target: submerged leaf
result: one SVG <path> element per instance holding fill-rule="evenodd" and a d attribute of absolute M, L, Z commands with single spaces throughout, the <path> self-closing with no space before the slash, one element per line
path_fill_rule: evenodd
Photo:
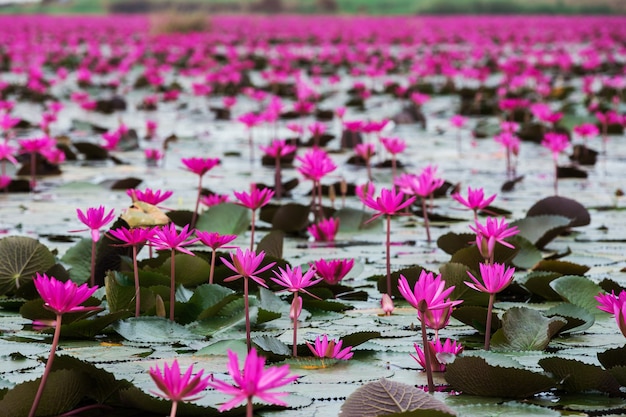
<path fill-rule="evenodd" d="M 443 403 L 424 391 L 412 386 L 389 380 L 383 378 L 378 381 L 369 383 L 359 388 L 351 395 L 347 399 L 341 407 L 340 417 L 373 417 L 415 410 L 430 410 L 439 411 L 441 416 L 455 416 L 456 412 Z"/>

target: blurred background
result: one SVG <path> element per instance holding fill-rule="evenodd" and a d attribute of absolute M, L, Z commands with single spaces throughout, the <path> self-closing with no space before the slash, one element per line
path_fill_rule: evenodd
<path fill-rule="evenodd" d="M 626 0 L 0 0 L 0 14 L 96 14 L 119 13 L 151 13 L 168 11 L 218 13 L 271 13 L 338 14 L 403 15 L 416 14 L 515 14 L 519 13 L 540 14 L 626 14 Z"/>

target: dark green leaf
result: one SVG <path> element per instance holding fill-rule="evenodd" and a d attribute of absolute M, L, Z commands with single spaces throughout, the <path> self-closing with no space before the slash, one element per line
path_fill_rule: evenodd
<path fill-rule="evenodd" d="M 558 317 L 548 318 L 542 315 L 539 311 L 523 307 L 509 308 L 503 315 L 501 331 L 505 337 L 502 344 L 498 338 L 492 340 L 492 347 L 502 350 L 524 351 L 531 350 L 544 350 L 547 346 L 554 335 L 567 323 L 565 319 Z"/>
<path fill-rule="evenodd" d="M 283 247 L 285 234 L 280 230 L 273 230 L 266 234 L 257 245 L 256 252 L 264 251 L 268 255 L 272 256 L 276 258 L 282 258 L 283 254 Z"/>
<path fill-rule="evenodd" d="M 464 233 L 460 234 L 451 232 L 449 232 L 440 236 L 437 241 L 437 246 L 441 249 L 448 254 L 452 255 L 458 251 L 462 249 L 466 248 L 472 245 L 475 241 L 475 234 L 469 233 Z"/>
<path fill-rule="evenodd" d="M 511 223 L 510 226 L 517 226 L 519 230 L 518 236 L 522 237 L 529 241 L 535 246 L 538 242 L 545 242 L 544 245 L 548 242 L 548 233 L 556 230 L 560 231 L 570 224 L 571 220 L 570 218 L 559 215 L 537 215 L 535 216 L 529 216 Z M 549 235 L 550 240 L 557 236 L 553 233 Z"/>
<path fill-rule="evenodd" d="M 43 273 L 53 266 L 55 263 L 54 255 L 49 251 L 47 247 L 32 238 L 23 236 L 9 236 L 4 238 L 0 239 L 0 269 L 0 295 L 8 294 L 12 294 L 24 284 L 31 281 L 37 272 Z"/>
<path fill-rule="evenodd" d="M 210 269 L 210 264 L 200 257 L 182 253 L 175 254 L 175 275 L 176 283 L 189 287 L 193 287 L 208 282 Z M 159 271 L 161 273 L 169 276 L 171 268 L 171 257 L 162 265 Z"/>
<path fill-rule="evenodd" d="M 253 344 L 257 346 L 260 350 L 269 355 L 275 359 L 283 359 L 283 358 L 291 355 L 292 353 L 291 349 L 285 344 L 273 336 L 264 335 L 262 336 L 257 336 L 252 339 Z"/>
<path fill-rule="evenodd" d="M 339 233 L 357 233 L 364 230 L 373 230 L 380 229 L 383 223 L 381 218 L 379 218 L 366 224 L 367 221 L 371 218 L 373 214 L 356 209 L 350 208 L 343 208 L 334 213 L 333 217 L 338 218 L 340 222 Z"/>
<path fill-rule="evenodd" d="M 223 235 L 228 234 L 232 234 L 239 235 L 246 231 L 250 225 L 251 213 L 249 209 L 232 203 L 223 203 L 212 207 L 198 216 L 196 225 L 196 229 L 202 231 L 216 232 Z"/>
<path fill-rule="evenodd" d="M 465 305 L 462 305 L 454 309 L 452 313 L 452 317 L 474 328 L 484 335 L 486 326 L 486 319 L 488 310 L 486 307 Z M 501 327 L 501 322 L 496 313 L 492 312 L 491 330 L 492 334 Z"/>
<path fill-rule="evenodd" d="M 543 260 L 536 265 L 535 270 L 538 271 L 557 272 L 564 275 L 584 275 L 590 268 L 587 266 L 577 264 L 569 262 L 554 260 Z"/>
<path fill-rule="evenodd" d="M 92 240 L 89 238 L 83 238 L 76 243 L 76 244 L 69 248 L 61 259 L 61 261 L 70 266 L 69 272 L 73 281 L 80 283 L 86 282 L 89 280 L 91 273 L 91 264 Z"/>
<path fill-rule="evenodd" d="M 602 292 L 601 288 L 591 280 L 585 277 L 576 275 L 567 275 L 558 278 L 550 283 L 550 286 L 566 301 L 583 308 L 593 314 L 599 314 L 601 311 L 597 308 L 598 302 L 593 298 Z"/>
<path fill-rule="evenodd" d="M 454 290 L 449 297 L 454 300 L 463 300 L 463 306 L 488 306 L 489 295 L 485 293 L 474 290 L 465 284 L 465 282 L 472 282 L 467 273 L 471 269 L 467 266 L 459 263 L 448 262 L 440 267 L 440 271 L 442 278 L 446 283 L 446 287 L 455 286 Z M 472 272 L 474 276 L 477 276 L 476 272 Z"/>
<path fill-rule="evenodd" d="M 566 390 L 570 392 L 574 392 L 593 391 L 597 390 L 616 395 L 620 393 L 620 385 L 610 373 L 598 366 L 584 363 L 576 360 L 557 357 L 544 358 L 539 361 L 539 365 L 547 371 L 562 379 L 561 383 Z"/>
<path fill-rule="evenodd" d="M 295 203 L 287 203 L 287 204 L 280 206 L 275 212 L 271 221 L 273 228 L 288 233 L 293 233 L 305 230 L 309 223 L 309 215 L 311 211 L 311 207 Z"/>
<path fill-rule="evenodd" d="M 518 283 L 521 285 L 533 294 L 537 295 L 548 301 L 558 301 L 562 300 L 561 296 L 552 289 L 550 283 L 563 275 L 557 272 L 537 271 L 533 271 L 521 279 Z"/>
<path fill-rule="evenodd" d="M 511 243 L 520 250 L 519 251 L 512 260 L 511 262 L 515 267 L 525 269 L 531 269 L 542 260 L 542 253 L 528 240 L 521 236 L 514 236 L 510 238 Z"/>
<path fill-rule="evenodd" d="M 559 331 L 559 334 L 579 332 L 586 330 L 592 326 L 595 321 L 595 316 L 582 307 L 579 307 L 569 303 L 562 303 L 542 313 L 547 317 L 558 316 L 565 318 L 567 320 L 567 324 Z"/>
<path fill-rule="evenodd" d="M 114 330 L 126 339 L 130 341 L 148 343 L 175 343 L 182 344 L 199 339 L 199 337 L 180 325 L 167 319 L 158 317 L 144 317 L 132 318 L 122 321 L 114 325 Z"/>
<path fill-rule="evenodd" d="M 599 361 L 605 368 L 610 369 L 614 367 L 619 366 L 626 367 L 626 345 L 620 347 L 606 350 L 602 352 L 598 352 L 597 355 Z"/>

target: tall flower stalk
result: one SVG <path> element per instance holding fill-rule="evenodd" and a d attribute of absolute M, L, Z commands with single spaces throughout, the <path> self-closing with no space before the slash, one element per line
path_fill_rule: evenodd
<path fill-rule="evenodd" d="M 380 196 L 375 199 L 370 195 L 365 193 L 360 196 L 363 203 L 370 208 L 377 212 L 367 221 L 370 222 L 383 215 L 386 215 L 386 267 L 387 289 L 387 293 L 391 298 L 391 269 L 390 262 L 391 240 L 390 236 L 391 220 L 391 216 L 398 214 L 405 208 L 411 205 L 416 197 L 411 197 L 406 200 L 403 192 L 398 192 L 393 188 L 391 189 L 382 189 Z"/>
<path fill-rule="evenodd" d="M 74 230 L 70 232 L 77 232 L 89 230 L 91 231 L 92 246 L 91 249 L 90 274 L 90 284 L 91 286 L 95 285 L 95 266 L 97 250 L 97 243 L 100 237 L 100 229 L 109 223 L 114 219 L 114 211 L 112 208 L 106 215 L 104 206 L 100 206 L 96 208 L 95 207 L 89 208 L 84 213 L 81 209 L 76 209 L 78 219 L 89 228 L 85 229 Z"/>
<path fill-rule="evenodd" d="M 489 301 L 486 322 L 484 349 L 489 351 L 490 345 L 490 337 L 493 307 L 495 299 L 495 295 L 509 286 L 513 279 L 514 268 L 507 267 L 503 264 L 496 263 L 492 264 L 481 263 L 479 265 L 482 282 L 472 275 L 469 271 L 467 273 L 473 282 L 465 282 L 465 284 L 474 290 L 489 294 Z"/>
<path fill-rule="evenodd" d="M 44 307 L 49 310 L 55 313 L 56 317 L 55 322 L 55 330 L 50 352 L 40 384 L 34 399 L 29 413 L 29 417 L 34 417 L 44 391 L 46 382 L 51 370 L 60 338 L 62 319 L 63 314 L 70 312 L 70 313 L 101 309 L 98 307 L 93 307 L 79 306 L 84 302 L 97 290 L 97 286 L 89 288 L 87 284 L 78 285 L 72 281 L 62 282 L 53 277 L 49 277 L 45 274 L 41 275 L 38 272 L 36 276 L 33 280 L 35 287 L 44 301 Z"/>
<path fill-rule="evenodd" d="M 418 279 L 413 289 L 409 285 L 407 279 L 401 274 L 398 283 L 399 290 L 402 295 L 413 307 L 417 309 L 418 317 L 421 323 L 422 342 L 424 347 L 425 368 L 427 375 L 429 393 L 434 393 L 434 385 L 432 373 L 432 366 L 430 362 L 432 356 L 426 330 L 428 316 L 432 315 L 432 312 L 440 309 L 451 308 L 461 303 L 463 300 L 451 300 L 447 298 L 454 289 L 454 286 L 446 287 L 445 281 L 441 279 L 441 275 L 434 277 L 432 272 L 427 272 L 422 270 Z"/>
<path fill-rule="evenodd" d="M 249 279 L 253 280 L 260 285 L 267 288 L 264 279 L 257 275 L 273 267 L 276 262 L 272 262 L 260 268 L 260 266 L 265 257 L 265 252 L 261 251 L 258 255 L 247 249 L 244 253 L 240 248 L 236 248 L 236 253 L 230 253 L 231 260 L 229 261 L 221 256 L 222 263 L 237 274 L 228 277 L 223 281 L 228 282 L 233 281 L 239 278 L 243 278 L 244 284 L 244 300 L 246 328 L 246 340 L 248 352 L 252 349 L 251 342 L 251 330 L 249 310 Z"/>
<path fill-rule="evenodd" d="M 544 147 L 548 148 L 551 152 L 554 165 L 554 191 L 555 195 L 558 195 L 558 158 L 559 154 L 565 150 L 569 145 L 569 141 L 568 137 L 564 134 L 549 132 L 544 135 L 544 139 L 541 143 Z"/>
<path fill-rule="evenodd" d="M 170 289 L 170 304 L 169 319 L 174 322 L 175 312 L 175 291 L 176 287 L 175 280 L 176 273 L 175 266 L 175 252 L 178 251 L 195 257 L 194 253 L 188 250 L 184 247 L 192 244 L 198 241 L 198 238 L 191 238 L 194 230 L 189 230 L 189 225 L 184 226 L 180 232 L 177 232 L 176 227 L 172 222 L 168 225 L 154 228 L 153 233 L 149 240 L 157 250 L 169 250 L 171 254 Z"/>
<path fill-rule="evenodd" d="M 216 251 L 220 248 L 232 248 L 234 247 L 224 246 L 236 239 L 237 235 L 221 235 L 216 232 L 196 231 L 196 235 L 201 242 L 205 245 L 211 248 L 212 252 L 211 259 L 209 280 L 209 284 L 213 284 L 214 271 L 215 267 Z"/>
<path fill-rule="evenodd" d="M 256 215 L 256 210 L 268 204 L 274 195 L 274 191 L 267 188 L 262 189 L 258 189 L 255 183 L 252 183 L 250 187 L 250 192 L 234 192 L 235 197 L 240 201 L 236 204 L 246 207 L 251 210 L 251 226 L 250 249 L 252 252 L 254 244 L 255 225 Z"/>
<path fill-rule="evenodd" d="M 198 214 L 199 205 L 202 194 L 202 177 L 210 170 L 220 163 L 219 158 L 183 158 L 181 161 L 189 171 L 195 173 L 198 177 L 197 197 L 191 223 L 190 228 L 195 228 L 195 226 Z"/>
<path fill-rule="evenodd" d="M 275 162 L 275 172 L 274 181 L 275 185 L 274 187 L 276 199 L 280 200 L 282 197 L 282 186 L 281 163 L 281 158 L 296 152 L 296 146 L 287 144 L 285 140 L 274 140 L 271 145 L 266 147 L 260 145 L 260 149 L 268 156 L 274 158 Z"/>

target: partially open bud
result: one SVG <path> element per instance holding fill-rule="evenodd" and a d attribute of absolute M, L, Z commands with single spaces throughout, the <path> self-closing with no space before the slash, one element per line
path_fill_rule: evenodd
<path fill-rule="evenodd" d="M 290 312 L 290 319 L 294 321 L 298 319 L 301 313 L 302 309 L 302 298 L 296 293 L 292 302 Z"/>
<path fill-rule="evenodd" d="M 394 305 L 393 301 L 389 295 L 387 294 L 383 294 L 381 302 L 381 306 L 383 311 L 384 311 L 385 315 L 391 315 L 394 309 Z"/>

